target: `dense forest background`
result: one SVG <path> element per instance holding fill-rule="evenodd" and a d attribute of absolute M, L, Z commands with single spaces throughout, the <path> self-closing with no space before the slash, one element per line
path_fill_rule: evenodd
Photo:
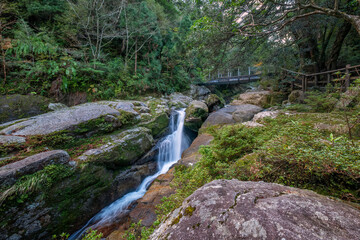
<path fill-rule="evenodd" d="M 333 69 L 349 64 L 360 64 L 360 42 L 358 21 L 359 15 L 359 1 L 334 1 L 330 0 L 312 1 L 223 1 L 130 0 L 24 0 L 8 1 L 0 2 L 0 43 L 1 49 L 0 94 L 36 94 L 54 98 L 61 102 L 68 93 L 85 93 L 90 100 L 131 97 L 146 93 L 168 93 L 185 90 L 194 81 L 204 80 L 212 73 L 230 68 L 245 67 L 252 65 L 260 66 L 264 74 L 271 72 L 277 82 L 282 78 L 276 74 L 281 67 L 307 72 L 312 72 Z"/>

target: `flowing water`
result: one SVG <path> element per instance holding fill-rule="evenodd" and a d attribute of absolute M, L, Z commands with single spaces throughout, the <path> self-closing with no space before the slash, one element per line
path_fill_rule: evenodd
<path fill-rule="evenodd" d="M 79 238 L 90 228 L 95 229 L 99 226 L 103 226 L 112 222 L 118 215 L 127 210 L 131 203 L 139 199 L 144 196 L 149 186 L 158 176 L 167 172 L 173 164 L 177 162 L 181 157 L 182 152 L 190 145 L 190 140 L 184 133 L 184 129 L 185 109 L 176 111 L 172 116 L 171 115 L 169 129 L 170 127 L 170 134 L 163 138 L 158 144 L 159 152 L 157 159 L 157 165 L 158 171 L 153 175 L 146 177 L 141 184 L 136 190 L 125 195 L 100 211 L 99 213 L 89 220 L 86 225 L 69 237 L 69 240 L 75 240 Z"/>

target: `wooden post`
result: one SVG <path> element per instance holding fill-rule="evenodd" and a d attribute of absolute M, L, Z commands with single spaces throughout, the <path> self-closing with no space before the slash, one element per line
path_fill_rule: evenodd
<path fill-rule="evenodd" d="M 294 89 L 294 81 L 291 81 L 291 91 L 295 90 Z"/>
<path fill-rule="evenodd" d="M 350 86 L 350 71 L 349 73 L 350 64 L 346 65 L 345 80 L 345 92 Z"/>
<path fill-rule="evenodd" d="M 314 79 L 314 86 L 317 87 L 318 85 L 318 80 L 319 76 L 317 74 Z"/>
<path fill-rule="evenodd" d="M 240 72 L 238 67 L 237 70 L 237 76 L 240 76 Z"/>
<path fill-rule="evenodd" d="M 251 67 L 250 66 L 248 67 L 249 75 L 251 75 Z"/>
<path fill-rule="evenodd" d="M 331 78 L 331 74 L 329 72 L 327 75 L 327 84 L 330 84 Z"/>
<path fill-rule="evenodd" d="M 308 80 L 306 76 L 304 76 L 305 81 L 304 82 L 304 90 L 302 91 L 306 92 L 307 90 L 307 88 Z"/>
<path fill-rule="evenodd" d="M 306 85 L 305 81 L 306 83 L 306 76 L 304 75 L 302 79 L 302 91 L 305 92 Z"/>

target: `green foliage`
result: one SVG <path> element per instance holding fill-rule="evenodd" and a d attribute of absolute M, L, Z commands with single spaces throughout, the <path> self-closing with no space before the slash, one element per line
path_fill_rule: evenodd
<path fill-rule="evenodd" d="M 2 204 L 7 198 L 11 200 L 15 198 L 18 203 L 22 203 L 32 194 L 39 191 L 46 191 L 48 190 L 59 181 L 72 175 L 73 171 L 68 166 L 60 165 L 49 165 L 42 170 L 30 175 L 26 175 L 21 178 L 12 186 L 8 189 L 4 190 L 0 197 L 0 201 Z"/>
<path fill-rule="evenodd" d="M 339 99 L 340 95 L 339 93 L 332 93 L 324 92 L 326 93 L 316 91 L 314 92 L 308 92 L 306 96 L 305 103 L 312 108 L 312 111 L 317 112 L 331 112 L 334 108 Z"/>
<path fill-rule="evenodd" d="M 355 202 L 360 202 L 360 196 L 358 190 L 360 186 L 359 178 L 360 174 L 360 143 L 352 141 L 344 135 L 336 135 L 314 129 L 314 124 L 320 120 L 324 121 L 324 118 L 308 115 L 296 115 L 294 116 L 281 116 L 276 119 L 268 119 L 263 123 L 267 126 L 260 128 L 247 128 L 241 125 L 227 126 L 220 128 L 212 128 L 207 131 L 215 136 L 211 145 L 200 148 L 201 159 L 194 167 L 176 166 L 175 171 L 175 177 L 173 183 L 176 193 L 164 199 L 162 204 L 158 206 L 159 219 L 162 220 L 170 212 L 181 205 L 183 200 L 204 184 L 216 179 L 238 179 L 244 181 L 262 181 L 273 182 L 295 187 L 310 189 L 324 194 Z"/>

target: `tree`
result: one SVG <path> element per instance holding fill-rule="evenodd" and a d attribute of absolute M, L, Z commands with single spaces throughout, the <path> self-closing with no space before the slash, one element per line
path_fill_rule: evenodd
<path fill-rule="evenodd" d="M 91 54 L 93 59 L 94 69 L 97 62 L 101 56 L 103 48 L 109 44 L 115 39 L 123 35 L 123 34 L 119 29 L 119 22 L 122 11 L 125 6 L 125 0 L 118 1 L 112 0 L 80 0 L 76 1 L 67 0 L 70 7 L 75 15 L 74 22 L 77 22 L 79 30 L 79 37 L 86 43 L 85 46 L 90 48 Z"/>

